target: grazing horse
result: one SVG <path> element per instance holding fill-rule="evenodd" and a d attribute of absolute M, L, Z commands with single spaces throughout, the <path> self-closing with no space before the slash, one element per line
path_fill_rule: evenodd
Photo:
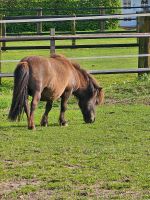
<path fill-rule="evenodd" d="M 41 126 L 48 126 L 48 114 L 52 107 L 53 101 L 61 97 L 61 106 L 59 120 L 59 124 L 62 126 L 68 125 L 64 117 L 67 105 L 67 101 L 72 93 L 78 100 L 78 103 L 83 115 L 84 121 L 87 123 L 91 123 L 95 121 L 95 106 L 102 103 L 103 99 L 103 92 L 102 87 L 99 86 L 94 78 L 91 77 L 85 70 L 81 69 L 77 63 L 74 63 L 63 56 L 54 54 L 50 58 L 46 58 L 41 56 L 31 56 L 23 58 L 19 63 L 16 68 L 14 74 L 14 86 L 12 102 L 8 118 L 13 121 L 20 120 L 21 115 L 24 110 L 27 116 L 28 124 L 28 129 L 35 129 L 34 118 L 34 112 L 37 106 L 39 101 L 47 101 L 45 111 L 41 120 Z M 29 107 L 28 98 L 29 94 L 31 97 L 32 95 L 31 108 Z"/>

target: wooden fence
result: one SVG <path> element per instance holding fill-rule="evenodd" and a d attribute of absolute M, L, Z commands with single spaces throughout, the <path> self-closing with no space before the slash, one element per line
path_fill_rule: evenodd
<path fill-rule="evenodd" d="M 113 38 L 138 38 L 139 44 L 140 44 L 139 49 L 140 54 L 145 54 L 149 55 L 150 53 L 149 49 L 150 43 L 149 44 L 150 32 L 150 22 L 149 24 L 150 18 L 150 13 L 146 14 L 147 13 L 143 13 L 142 14 L 138 14 L 134 15 L 141 18 L 139 21 L 141 25 L 139 25 L 139 30 L 138 28 L 139 33 L 104 33 L 97 34 L 67 35 L 55 35 L 54 29 L 52 30 L 51 31 L 51 35 L 47 36 L 20 36 L 14 37 L 16 36 L 10 37 L 1 37 L 0 40 L 0 44 L 5 42 L 24 41 L 38 41 L 49 40 L 50 42 L 50 46 L 45 47 L 50 49 L 50 53 L 55 53 L 55 49 L 60 48 L 72 48 L 69 46 L 57 46 L 55 43 L 56 40 L 66 40 L 93 39 L 97 39 L 104 38 L 102 39 Z M 150 69 L 141 69 L 140 66 L 141 64 L 143 68 L 149 68 L 150 66 L 150 60 L 148 56 L 139 57 L 139 61 L 140 65 L 139 64 L 139 69 L 123 70 L 125 69 L 117 70 L 102 70 L 104 71 L 99 70 L 89 71 L 90 73 L 95 74 L 109 74 L 128 73 L 140 73 L 149 72 L 150 70 Z M 95 19 L 100 19 L 109 18 L 113 19 L 122 17 L 123 16 L 119 16 L 113 15 L 115 16 L 99 16 Z M 9 77 L 14 76 L 11 74 L 2 74 L 1 72 L 0 77 Z M 78 45 L 79 46 L 74 45 L 74 48 L 79 48 L 83 47 L 84 48 L 88 47 L 88 45 L 82 45 L 84 46 Z M 2 47 L 1 49 L 0 47 L 0 53 L 2 49 L 6 51 L 7 47 Z M 118 45 L 120 48 L 122 44 L 116 44 L 115 48 Z M 106 45 L 99 45 L 99 47 L 106 47 Z M 1 20 L 0 22 L 4 24 L 6 21 Z M 108 46 L 110 47 L 114 47 L 113 44 Z M 17 23 L 17 21 L 13 22 L 11 20 L 11 23 Z M 70 19 L 68 20 L 74 20 L 74 18 Z M 131 44 L 131 46 L 133 45 L 134 46 L 136 44 Z M 25 20 L 21 20 L 22 23 Z M 98 47 L 98 45 L 97 45 L 93 47 Z M 30 48 L 28 47 L 23 47 L 26 48 Z M 9 24 L 10 20 L 8 20 Z M 86 20 L 88 19 L 87 17 Z"/>
<path fill-rule="evenodd" d="M 56 44 L 55 46 L 55 41 L 58 40 L 63 40 L 82 39 L 95 39 L 106 38 L 104 39 L 111 38 L 148 38 L 150 37 L 150 33 L 140 33 L 122 34 L 106 34 L 80 35 L 69 35 L 65 36 L 63 35 L 59 36 L 55 36 L 54 34 L 54 30 L 51 30 L 51 35 L 49 36 L 23 36 L 15 37 L 17 36 L 11 37 L 4 37 L 0 38 L 0 44 L 1 42 L 5 42 L 24 41 L 41 41 L 46 40 L 50 41 L 50 44 L 49 49 L 51 54 L 54 53 L 57 48 Z M 141 73 L 150 72 L 150 69 L 144 68 L 145 69 L 138 68 L 140 69 L 129 69 L 123 70 L 125 69 L 111 70 L 95 70 L 89 71 L 89 73 L 94 74 L 115 74 L 134 73 Z M 0 76 L 3 77 L 13 77 L 13 74 L 2 74 L 1 72 Z M 147 55 L 144 54 L 143 56 L 139 56 L 139 60 L 144 57 L 144 59 L 147 59 Z M 60 47 L 62 46 L 57 46 Z"/>
<path fill-rule="evenodd" d="M 52 34 L 49 36 L 20 36 L 4 37 L 0 38 L 0 42 L 4 43 L 5 42 L 25 41 L 50 41 L 51 46 L 31 46 L 5 47 L 7 46 L 0 48 L 3 50 L 9 50 L 28 49 L 57 49 L 76 48 L 103 48 L 122 47 L 133 47 L 138 46 L 138 43 L 122 44 L 104 44 L 86 45 L 56 45 L 55 42 L 57 40 L 71 40 L 90 39 L 99 39 L 118 38 L 148 38 L 150 37 L 150 33 L 129 33 L 131 34 L 126 33 L 122 33 L 98 34 L 90 34 L 72 35 L 55 35 L 53 28 L 53 36 Z"/>
<path fill-rule="evenodd" d="M 52 22 L 57 21 L 61 22 L 62 21 L 72 21 L 71 32 L 71 34 L 75 35 L 77 31 L 76 32 L 76 27 L 75 25 L 77 20 L 100 20 L 100 31 L 102 34 L 105 30 L 105 20 L 112 19 L 122 20 L 125 18 L 137 17 L 142 16 L 150 16 L 150 14 L 146 13 L 131 14 L 123 15 L 124 14 L 107 15 L 102 11 L 106 10 L 102 8 L 100 12 L 101 13 L 99 16 L 95 15 L 91 15 L 87 16 L 83 15 L 73 16 L 75 15 L 65 16 L 67 15 L 61 16 L 63 15 L 57 16 L 41 16 L 40 12 L 42 11 L 38 10 L 37 9 L 38 16 L 23 16 L 5 17 L 2 19 L 0 23 L 2 23 L 2 34 L 4 38 L 6 35 L 6 24 L 9 23 L 25 23 L 23 22 L 37 23 L 37 32 L 38 34 L 42 34 L 42 27 L 41 23 L 43 22 L 50 21 Z M 74 39 L 72 39 L 72 45 L 64 46 L 65 47 L 59 46 L 58 45 L 57 49 L 64 48 L 103 48 L 122 47 L 129 47 L 138 46 L 138 44 L 136 43 L 122 44 L 104 45 L 76 45 L 76 40 Z M 10 50 L 28 49 L 38 49 L 36 48 L 43 49 L 49 49 L 49 47 L 47 46 L 29 46 L 22 47 L 24 46 L 18 47 L 7 47 L 6 45 L 6 41 L 2 43 L 2 50 Z M 126 33 L 131 33 L 131 31 L 126 31 Z M 118 34 L 124 32 L 119 31 Z"/>

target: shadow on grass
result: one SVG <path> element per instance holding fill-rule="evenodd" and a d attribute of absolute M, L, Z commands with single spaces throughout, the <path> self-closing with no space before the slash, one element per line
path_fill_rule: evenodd
<path fill-rule="evenodd" d="M 20 128 L 24 128 L 28 130 L 29 130 L 27 126 L 28 125 L 21 125 L 23 124 L 18 125 L 17 123 L 17 125 L 13 124 L 11 125 L 0 125 L 0 130 L 5 129 L 9 129 Z M 50 124 L 46 127 L 38 125 L 36 125 L 36 129 L 39 128 L 43 128 L 56 127 L 60 127 L 61 129 L 61 126 L 57 123 L 52 123 L 54 124 Z"/>

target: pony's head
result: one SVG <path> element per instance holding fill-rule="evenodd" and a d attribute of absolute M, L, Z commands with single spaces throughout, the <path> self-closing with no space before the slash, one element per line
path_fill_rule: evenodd
<path fill-rule="evenodd" d="M 78 103 L 83 115 L 83 118 L 86 123 L 93 123 L 95 120 L 95 111 L 96 105 L 100 105 L 103 101 L 104 95 L 102 88 L 97 85 L 95 85 L 90 79 L 90 82 L 88 86 L 85 91 L 83 91 L 79 98 L 79 103 Z"/>
<path fill-rule="evenodd" d="M 74 94 L 78 99 L 78 103 L 80 108 L 83 115 L 83 118 L 86 123 L 93 123 L 95 120 L 95 111 L 96 105 L 98 105 L 102 104 L 104 99 L 104 95 L 102 87 L 100 87 L 96 80 L 86 71 L 83 69 L 81 69 L 79 64 L 72 62 L 71 62 L 73 66 L 78 74 L 78 79 L 79 85 L 78 89 L 74 92 Z"/>

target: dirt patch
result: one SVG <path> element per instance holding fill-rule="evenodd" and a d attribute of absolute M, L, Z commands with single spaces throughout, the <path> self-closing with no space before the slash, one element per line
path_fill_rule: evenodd
<path fill-rule="evenodd" d="M 150 195 L 150 191 L 146 190 L 134 190 L 127 188 L 129 189 L 111 189 L 103 188 L 104 186 L 104 182 L 100 183 L 87 187 L 87 185 L 81 185 L 80 187 L 78 186 L 74 188 L 73 187 L 74 191 L 78 191 L 78 196 L 82 197 L 83 196 L 90 200 L 95 199 L 102 199 L 106 200 L 115 199 L 128 199 L 137 200 L 143 199 L 147 196 L 148 198 Z"/>
<path fill-rule="evenodd" d="M 148 97 L 134 98 L 126 98 L 122 99 L 112 98 L 108 97 L 110 98 L 106 98 L 105 100 L 105 104 L 108 105 L 120 104 L 124 105 L 135 104 L 139 104 L 150 105 L 150 98 Z"/>
<path fill-rule="evenodd" d="M 124 104 L 124 105 L 128 104 L 132 104 L 135 103 L 135 99 L 117 99 L 113 98 L 109 98 L 105 100 L 105 104 L 108 105 L 120 104 Z"/>
<path fill-rule="evenodd" d="M 109 200 L 111 198 L 116 198 L 114 197 L 119 198 L 131 199 L 133 200 L 142 199 L 142 198 L 145 193 L 141 191 L 142 192 L 138 191 L 124 191 L 110 190 L 102 189 L 98 189 L 92 194 L 89 195 L 92 197 L 102 197 L 100 198 L 107 200 L 105 199 Z"/>
<path fill-rule="evenodd" d="M 80 165 L 75 164 L 77 165 L 66 164 L 65 166 L 67 167 L 65 168 L 74 169 L 84 168 L 84 166 Z"/>
<path fill-rule="evenodd" d="M 40 190 L 36 192 L 32 192 L 27 195 L 23 195 L 18 198 L 19 200 L 23 199 L 21 200 L 49 200 L 51 198 L 52 192 L 49 190 Z"/>
<path fill-rule="evenodd" d="M 89 195 L 90 197 L 94 197 L 101 198 L 107 200 L 111 199 L 112 198 L 116 198 L 121 199 L 119 198 L 128 199 L 136 200 L 139 199 L 143 199 L 143 196 L 147 195 L 148 196 L 150 195 L 150 191 L 143 190 L 137 191 L 136 190 L 134 191 L 129 189 L 125 190 L 126 189 L 119 190 L 113 189 L 115 190 L 111 189 L 105 189 L 100 187 L 102 186 L 98 185 L 95 185 L 91 187 L 92 191 Z"/>
<path fill-rule="evenodd" d="M 0 200 L 1 198 L 4 194 L 12 192 L 24 186 L 29 185 L 40 185 L 40 181 L 38 181 L 33 179 L 31 180 L 24 179 L 20 180 L 16 180 L 18 181 L 14 180 L 16 181 L 4 182 L 0 183 Z"/>
<path fill-rule="evenodd" d="M 22 167 L 26 167 L 31 166 L 34 164 L 30 161 L 26 162 L 20 162 L 16 160 L 4 160 L 3 162 L 5 166 L 5 168 L 9 168 Z"/>

